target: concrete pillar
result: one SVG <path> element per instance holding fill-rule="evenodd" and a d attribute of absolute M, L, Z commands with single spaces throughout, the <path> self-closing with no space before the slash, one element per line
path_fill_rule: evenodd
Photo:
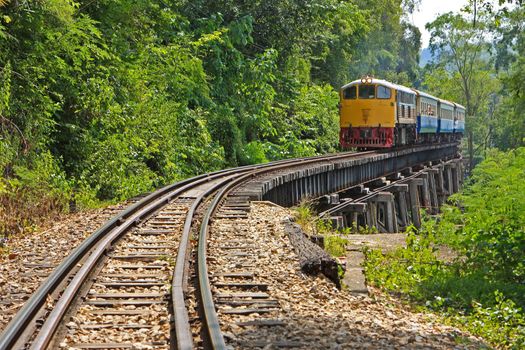
<path fill-rule="evenodd" d="M 459 172 L 460 189 L 460 191 L 463 186 L 464 182 L 465 170 L 465 165 L 462 158 L 460 158 L 458 162 Z"/>
<path fill-rule="evenodd" d="M 452 167 L 451 163 L 447 163 L 445 166 L 445 173 L 447 186 L 446 190 L 447 192 L 447 196 L 449 196 L 454 193 L 453 184 L 452 171 Z"/>
<path fill-rule="evenodd" d="M 409 195 L 410 207 L 412 222 L 417 229 L 421 226 L 421 220 L 419 211 L 420 205 L 419 203 L 418 186 L 422 181 L 422 179 L 414 179 L 409 182 Z"/>
<path fill-rule="evenodd" d="M 460 184 L 459 164 L 460 163 L 456 160 L 451 163 L 452 188 L 453 193 L 455 193 L 459 192 Z"/>
<path fill-rule="evenodd" d="M 332 216 L 331 218 L 330 216 L 331 223 L 333 228 L 337 230 L 344 228 L 343 216 Z"/>
<path fill-rule="evenodd" d="M 390 192 L 394 193 L 394 206 L 396 218 L 396 225 L 397 227 L 396 232 L 399 232 L 400 228 L 403 229 L 408 225 L 407 218 L 406 194 L 408 191 L 408 184 L 396 184 L 390 188 Z"/>
<path fill-rule="evenodd" d="M 399 222 L 398 223 L 400 229 L 405 229 L 408 225 L 409 224 L 408 220 L 407 205 L 406 201 L 407 201 L 405 192 L 399 192 L 398 194 L 397 192 L 398 202 L 397 210 Z"/>
<path fill-rule="evenodd" d="M 435 168 L 439 171 L 436 175 L 436 187 L 438 198 L 439 206 L 441 206 L 446 200 L 446 192 L 444 180 L 444 165 L 440 165 Z"/>
<path fill-rule="evenodd" d="M 375 227 L 377 228 L 377 207 L 375 203 L 369 202 L 367 207 L 366 216 L 366 224 L 368 227 L 368 229 L 372 229 L 370 228 Z"/>
<path fill-rule="evenodd" d="M 351 212 L 349 216 L 350 216 L 350 222 L 348 222 L 346 223 L 347 227 L 354 227 L 355 225 L 356 229 L 358 225 L 358 221 L 359 213 L 355 212 Z"/>
<path fill-rule="evenodd" d="M 421 193 L 422 199 L 421 207 L 425 209 L 426 211 L 430 211 L 431 207 L 430 193 L 429 188 L 429 180 L 428 182 L 429 175 L 427 172 L 423 172 L 419 177 L 422 181 L 422 185 L 421 183 L 422 188 L 420 189 Z"/>
<path fill-rule="evenodd" d="M 376 208 L 376 226 L 380 232 L 381 230 L 377 217 L 377 209 L 382 207 L 384 214 L 384 232 L 390 233 L 397 232 L 398 228 L 393 194 L 389 192 L 379 192 L 377 195 L 370 199 L 371 204 L 373 204 Z"/>
<path fill-rule="evenodd" d="M 349 218 L 349 222 L 347 222 L 347 227 L 352 227 L 355 222 L 355 224 L 356 228 L 358 224 L 358 220 L 360 215 L 364 215 L 365 217 L 365 225 L 367 225 L 367 216 L 368 208 L 367 203 L 354 202 L 352 203 L 348 203 L 348 204 L 345 209 L 346 210 L 348 211 L 349 215 L 346 216 Z"/>
<path fill-rule="evenodd" d="M 431 209 L 431 214 L 438 214 L 439 212 L 439 205 L 436 186 L 436 175 L 437 177 L 439 171 L 437 169 L 433 168 L 428 170 L 429 176 L 429 189 L 430 193 Z"/>

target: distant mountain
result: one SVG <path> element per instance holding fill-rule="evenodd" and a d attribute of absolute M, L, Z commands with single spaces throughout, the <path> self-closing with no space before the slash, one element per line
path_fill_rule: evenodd
<path fill-rule="evenodd" d="M 427 48 L 422 49 L 420 56 L 419 66 L 422 67 L 423 67 L 430 61 L 434 58 L 431 51 L 429 47 L 425 47 Z"/>

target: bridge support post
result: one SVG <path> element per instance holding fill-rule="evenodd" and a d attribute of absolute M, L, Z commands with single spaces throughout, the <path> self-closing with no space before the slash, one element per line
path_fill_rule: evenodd
<path fill-rule="evenodd" d="M 361 203 L 357 202 L 355 203 L 351 203 L 347 206 L 348 214 L 344 216 L 346 219 L 346 227 L 355 227 L 356 229 L 360 226 L 359 223 L 359 218 L 362 217 L 365 225 L 369 225 L 368 221 L 367 221 L 369 206 L 367 203 Z"/>
<path fill-rule="evenodd" d="M 406 194 L 408 191 L 408 184 L 398 184 L 393 187 L 390 191 L 394 194 L 394 198 L 395 218 L 398 230 L 403 230 L 408 226 L 408 222 L 407 203 Z"/>
<path fill-rule="evenodd" d="M 421 183 L 421 192 L 422 202 L 420 206 L 420 207 L 424 208 L 428 213 L 431 209 L 431 203 L 429 185 L 429 176 L 428 172 L 424 172 L 418 177 L 422 180 Z"/>
<path fill-rule="evenodd" d="M 436 168 L 432 168 L 428 170 L 429 178 L 429 188 L 430 192 L 431 208 L 431 214 L 438 214 L 439 210 L 439 204 L 437 192 L 436 177 L 438 176 L 439 170 L 435 169 Z"/>
<path fill-rule="evenodd" d="M 366 225 L 368 229 L 372 229 L 370 228 L 375 227 L 377 228 L 377 207 L 374 203 L 368 202 L 367 209 L 365 216 L 366 220 Z"/>
<path fill-rule="evenodd" d="M 460 188 L 460 177 L 461 179 L 460 172 L 460 168 L 461 166 L 459 161 L 458 160 L 454 160 L 451 164 L 452 185 L 453 194 L 459 192 Z"/>
<path fill-rule="evenodd" d="M 453 183 L 452 170 L 452 164 L 450 163 L 446 163 L 445 166 L 445 174 L 446 191 L 446 195 L 447 197 L 454 193 Z"/>
<path fill-rule="evenodd" d="M 444 173 L 445 173 L 443 164 L 441 164 L 436 168 L 438 172 L 436 175 L 436 186 L 439 206 L 440 206 L 445 202 L 447 193 L 446 192 L 444 177 Z"/>
<path fill-rule="evenodd" d="M 375 217 L 375 223 L 378 230 L 386 233 L 390 233 L 397 232 L 398 228 L 396 214 L 394 198 L 393 194 L 389 192 L 379 192 L 377 195 L 370 199 L 370 207 L 372 210 Z"/>
<path fill-rule="evenodd" d="M 460 172 L 459 171 L 460 184 L 460 188 L 462 188 L 464 183 L 465 171 L 465 164 L 463 158 L 460 158 L 458 161 Z"/>
<path fill-rule="evenodd" d="M 409 182 L 409 193 L 410 209 L 412 222 L 417 229 L 421 226 L 421 219 L 419 211 L 420 205 L 419 201 L 418 186 L 422 181 L 422 179 L 414 179 Z"/>

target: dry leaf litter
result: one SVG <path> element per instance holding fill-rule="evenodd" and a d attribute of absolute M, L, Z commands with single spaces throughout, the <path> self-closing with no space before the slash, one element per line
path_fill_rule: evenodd
<path fill-rule="evenodd" d="M 425 349 L 477 349 L 483 344 L 480 340 L 455 328 L 439 323 L 434 315 L 410 312 L 409 308 L 378 293 L 371 297 L 351 295 L 347 292 L 338 290 L 325 277 L 309 277 L 300 272 L 298 260 L 284 230 L 283 221 L 291 215 L 286 209 L 262 203 L 253 203 L 248 220 L 219 220 L 214 223 L 210 246 L 210 267 L 215 283 L 227 281 L 221 274 L 233 271 L 252 271 L 255 275 L 253 282 L 267 284 L 269 297 L 278 301 L 278 306 L 271 311 L 259 314 L 233 315 L 224 312 L 230 307 L 218 307 L 221 327 L 229 346 L 236 349 L 291 347 L 305 349 L 398 349 L 402 348 Z M 238 242 L 240 236 L 244 236 L 245 246 L 255 241 L 249 257 L 236 263 L 224 256 L 224 250 L 220 248 L 226 241 Z M 214 293 L 236 292 L 214 287 Z M 458 337 L 470 344 L 455 344 Z M 263 319 L 274 325 L 261 326 Z"/>
<path fill-rule="evenodd" d="M 32 295 L 41 283 L 65 257 L 87 237 L 96 230 L 105 222 L 122 210 L 128 204 L 122 204 L 101 209 L 71 214 L 65 214 L 50 225 L 48 229 L 22 236 L 11 237 L 7 242 L 0 257 L 0 334 L 28 298 Z"/>

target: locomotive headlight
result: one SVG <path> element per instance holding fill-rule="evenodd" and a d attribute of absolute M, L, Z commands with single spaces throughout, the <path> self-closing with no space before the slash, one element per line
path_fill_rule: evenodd
<path fill-rule="evenodd" d="M 361 83 L 364 84 L 366 83 L 366 78 L 361 78 Z"/>
<path fill-rule="evenodd" d="M 372 78 L 371 77 L 367 77 L 366 79 L 366 83 L 371 84 L 372 82 Z"/>

